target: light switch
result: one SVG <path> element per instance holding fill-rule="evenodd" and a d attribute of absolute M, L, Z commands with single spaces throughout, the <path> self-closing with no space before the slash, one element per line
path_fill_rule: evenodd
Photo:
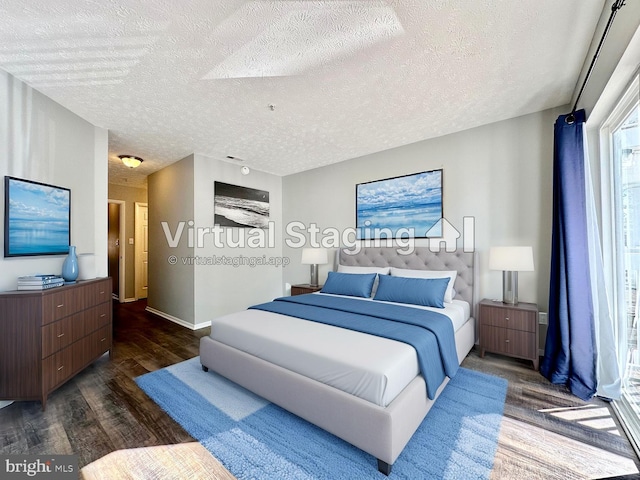
<path fill-rule="evenodd" d="M 129 238 L 129 244 L 132 245 L 134 244 L 134 238 Z"/>

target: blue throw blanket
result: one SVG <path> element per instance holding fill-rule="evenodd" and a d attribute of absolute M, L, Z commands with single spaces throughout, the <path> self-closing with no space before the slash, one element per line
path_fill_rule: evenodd
<path fill-rule="evenodd" d="M 449 318 L 442 314 L 431 311 L 396 305 L 339 297 L 311 294 L 278 298 L 271 302 L 250 307 L 252 309 L 268 311 L 344 328 L 404 342 L 414 347 L 417 353 L 420 370 L 425 380 L 428 397 L 432 400 L 446 376 L 453 377 L 457 371 L 458 365 L 453 327 Z"/>

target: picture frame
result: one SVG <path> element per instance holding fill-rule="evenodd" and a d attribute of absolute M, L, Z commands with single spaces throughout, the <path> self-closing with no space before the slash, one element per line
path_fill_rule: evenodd
<path fill-rule="evenodd" d="M 4 257 L 36 256 L 47 255 L 59 255 L 68 254 L 71 241 L 71 189 L 9 176 L 4 176 Z"/>
<path fill-rule="evenodd" d="M 226 227 L 234 227 L 257 228 L 265 229 L 268 228 L 269 216 L 269 192 L 262 190 L 215 181 L 214 184 L 214 224 Z"/>
<path fill-rule="evenodd" d="M 356 235 L 359 240 L 387 238 L 423 238 L 440 237 L 443 214 L 443 169 L 438 169 L 356 184 Z"/>

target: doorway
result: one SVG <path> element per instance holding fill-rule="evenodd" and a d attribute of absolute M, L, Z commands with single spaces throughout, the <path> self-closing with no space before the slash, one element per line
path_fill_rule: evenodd
<path fill-rule="evenodd" d="M 124 302 L 125 272 L 125 265 L 124 261 L 125 253 L 124 243 L 125 225 L 125 202 L 117 200 L 108 200 L 108 274 L 112 279 L 112 284 L 113 288 L 112 293 L 113 298 L 121 302 Z"/>

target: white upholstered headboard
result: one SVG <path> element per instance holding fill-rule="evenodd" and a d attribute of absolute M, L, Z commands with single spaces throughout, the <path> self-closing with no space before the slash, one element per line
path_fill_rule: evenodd
<path fill-rule="evenodd" d="M 458 272 L 454 287 L 456 291 L 456 298 L 466 301 L 471 305 L 471 310 L 474 315 L 478 301 L 476 297 L 477 273 L 477 256 L 475 252 L 464 252 L 460 250 L 453 252 L 440 251 L 434 253 L 427 247 L 414 247 L 412 253 L 405 254 L 401 247 L 365 247 L 354 251 L 347 249 L 340 249 L 336 259 L 339 264 L 350 266 L 362 266 L 391 267 L 421 270 L 454 270 Z"/>

